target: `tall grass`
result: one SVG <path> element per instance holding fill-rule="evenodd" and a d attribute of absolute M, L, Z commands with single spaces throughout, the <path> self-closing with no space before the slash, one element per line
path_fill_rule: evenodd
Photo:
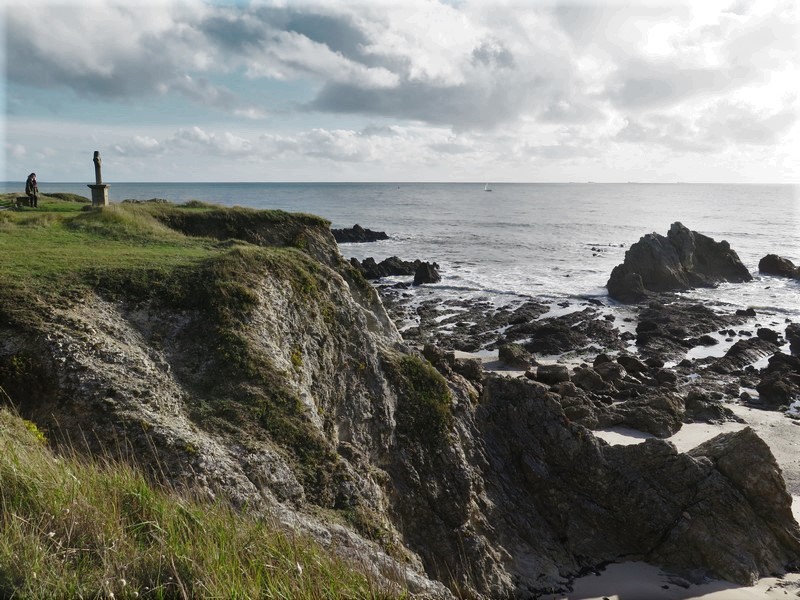
<path fill-rule="evenodd" d="M 57 456 L 50 451 L 37 427 L 6 410 L 0 410 L 0 598 L 309 598 L 397 598 L 403 593 L 381 587 L 360 571 L 332 555 L 308 539 L 289 533 L 269 520 L 240 513 L 223 503 L 205 503 L 174 490 L 153 487 L 136 467 L 101 458 L 89 459 L 73 454 Z"/>

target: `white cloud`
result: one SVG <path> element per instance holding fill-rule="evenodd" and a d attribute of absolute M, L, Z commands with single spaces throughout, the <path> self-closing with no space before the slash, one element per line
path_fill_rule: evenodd
<path fill-rule="evenodd" d="M 180 129 L 165 143 L 170 146 L 177 146 L 191 149 L 197 146 L 203 147 L 213 154 L 218 155 L 235 157 L 249 154 L 253 149 L 252 141 L 226 131 L 220 134 L 205 131 L 199 127 L 195 126 L 190 128 Z"/>
<path fill-rule="evenodd" d="M 27 150 L 25 146 L 21 144 L 7 144 L 7 151 L 13 158 L 18 159 L 24 159 L 27 155 Z"/>

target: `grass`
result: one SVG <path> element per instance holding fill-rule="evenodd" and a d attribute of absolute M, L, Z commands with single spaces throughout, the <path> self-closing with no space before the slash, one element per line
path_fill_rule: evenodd
<path fill-rule="evenodd" d="M 447 433 L 452 421 L 451 403 L 452 398 L 446 381 L 430 363 L 416 355 L 385 355 L 384 363 L 390 376 L 399 388 L 400 392 L 396 415 L 398 433 L 425 448 L 434 449 L 447 444 Z"/>
<path fill-rule="evenodd" d="M 402 598 L 402 592 L 381 588 L 351 564 L 343 562 L 308 539 L 285 530 L 269 520 L 239 513 L 223 503 L 208 504 L 168 488 L 153 487 L 136 467 L 102 458 L 89 459 L 71 453 L 57 457 L 50 451 L 37 427 L 6 410 L 0 410 L 0 597 L 7 598 L 137 598 Z"/>
<path fill-rule="evenodd" d="M 0 216 L 0 283 L 44 295 L 54 290 L 61 293 L 64 288 L 76 284 L 84 273 L 99 270 L 156 271 L 167 272 L 179 266 L 195 264 L 221 250 L 218 242 L 200 238 L 191 238 L 170 230 L 137 207 L 112 206 L 99 210 L 82 211 L 82 204 L 41 197 L 40 208 L 3 211 Z"/>

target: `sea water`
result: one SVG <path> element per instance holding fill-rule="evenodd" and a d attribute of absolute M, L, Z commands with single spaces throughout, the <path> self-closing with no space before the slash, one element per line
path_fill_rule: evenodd
<path fill-rule="evenodd" d="M 623 261 L 626 249 L 647 232 L 665 234 L 675 220 L 716 240 L 727 240 L 755 278 L 748 284 L 725 284 L 710 290 L 694 290 L 687 295 L 702 302 L 755 308 L 782 318 L 800 320 L 800 281 L 758 275 L 757 262 L 768 253 L 779 254 L 800 265 L 800 187 L 787 185 L 656 184 L 493 184 L 489 193 L 478 183 L 111 183 L 110 200 L 163 198 L 179 203 L 194 199 L 222 204 L 312 213 L 329 219 L 335 228 L 356 225 L 387 232 L 389 240 L 366 244 L 343 244 L 340 249 L 344 257 L 373 257 L 379 261 L 389 256 L 438 262 L 443 280 L 424 291 L 442 297 L 486 297 L 498 303 L 525 295 L 551 301 L 593 297 L 609 304 L 605 286 L 612 268 Z M 39 182 L 41 193 L 61 191 L 88 195 L 84 184 Z M 22 183 L 5 183 L 4 191 L 22 190 Z"/>

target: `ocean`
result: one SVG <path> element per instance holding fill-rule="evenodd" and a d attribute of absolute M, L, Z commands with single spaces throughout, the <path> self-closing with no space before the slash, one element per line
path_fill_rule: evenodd
<path fill-rule="evenodd" d="M 343 244 L 340 250 L 345 257 L 373 257 L 379 261 L 388 256 L 437 262 L 441 266 L 442 282 L 415 293 L 429 297 L 485 297 L 500 305 L 528 295 L 548 301 L 595 298 L 611 305 L 604 286 L 613 267 L 623 261 L 625 249 L 649 231 L 665 234 L 675 220 L 716 240 L 727 240 L 756 279 L 747 284 L 725 284 L 711 290 L 696 290 L 686 294 L 700 302 L 748 307 L 774 315 L 776 320 L 800 320 L 800 282 L 758 275 L 758 260 L 773 252 L 800 264 L 800 186 L 784 185 L 670 184 L 491 184 L 491 193 L 478 183 L 111 183 L 110 200 L 164 198 L 178 203 L 194 199 L 229 205 L 313 213 L 329 219 L 335 228 L 356 225 L 387 232 L 390 240 L 367 244 Z M 61 191 L 89 195 L 85 184 L 39 182 L 41 193 Z M 22 183 L 6 182 L 2 191 L 22 190 Z"/>

